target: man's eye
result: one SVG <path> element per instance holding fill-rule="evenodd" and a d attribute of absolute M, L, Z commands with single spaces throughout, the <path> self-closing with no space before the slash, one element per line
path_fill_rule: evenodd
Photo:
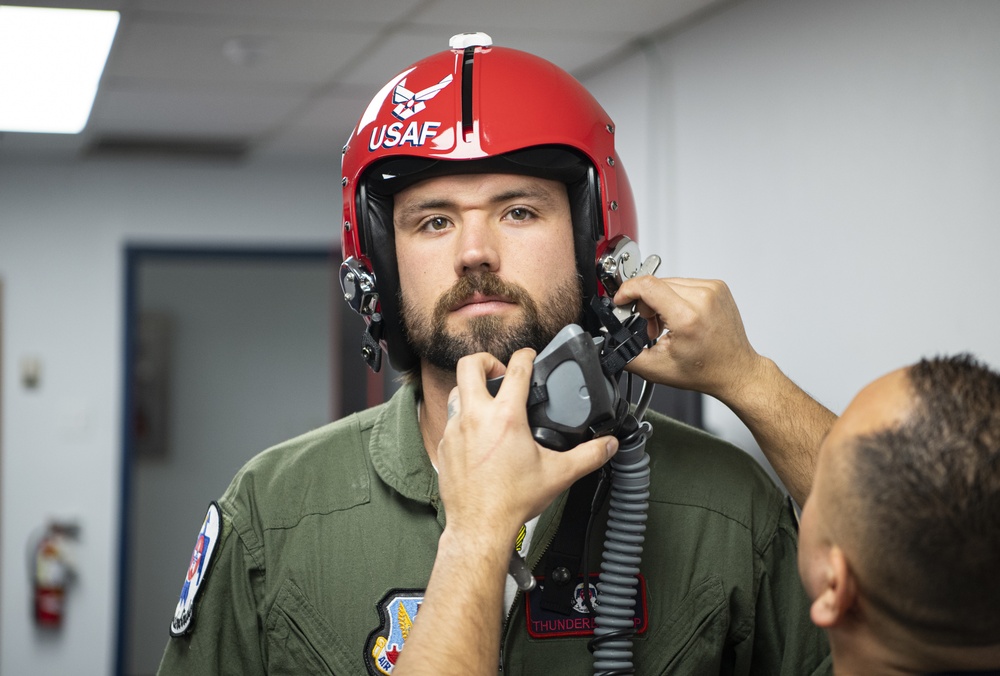
<path fill-rule="evenodd" d="M 528 209 L 524 208 L 517 207 L 512 209 L 508 213 L 510 218 L 515 221 L 521 221 L 526 220 L 530 218 L 532 214 Z"/>
<path fill-rule="evenodd" d="M 433 217 L 424 222 L 424 228 L 429 230 L 436 231 L 442 230 L 448 227 L 449 221 L 442 217 Z"/>

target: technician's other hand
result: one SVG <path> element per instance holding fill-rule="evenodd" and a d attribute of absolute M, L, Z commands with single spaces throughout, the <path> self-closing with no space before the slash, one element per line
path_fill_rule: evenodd
<path fill-rule="evenodd" d="M 758 376 L 764 367 L 764 360 L 749 343 L 739 311 L 727 285 L 723 281 L 642 276 L 625 281 L 613 299 L 617 305 L 626 305 L 637 300 L 639 313 L 648 320 L 650 337 L 659 337 L 657 342 L 629 364 L 628 370 L 647 380 L 680 388 L 699 391 L 716 397 L 725 402 L 736 398 L 749 380 Z M 668 333 L 659 336 L 665 328 Z"/>

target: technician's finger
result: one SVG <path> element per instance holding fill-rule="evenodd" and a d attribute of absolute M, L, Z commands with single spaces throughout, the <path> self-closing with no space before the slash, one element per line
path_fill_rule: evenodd
<path fill-rule="evenodd" d="M 727 300 L 733 296 L 725 281 L 714 279 L 672 279 L 667 280 L 673 289 L 680 297 L 698 307 L 711 303 L 718 303 L 727 304 Z"/>
<path fill-rule="evenodd" d="M 681 297 L 666 281 L 647 275 L 630 279 L 624 282 L 613 298 L 615 304 L 620 306 L 639 301 L 643 316 L 648 316 L 648 313 L 666 312 L 684 302 Z"/>
<path fill-rule="evenodd" d="M 518 406 L 523 407 L 527 401 L 531 383 L 531 378 L 533 367 L 533 361 L 536 354 L 532 348 L 523 348 L 516 351 L 508 362 L 504 378 L 497 396 L 497 401 L 510 402 Z"/>
<path fill-rule="evenodd" d="M 663 278 L 664 281 L 675 287 L 702 287 L 710 285 L 716 281 L 716 280 L 698 278 Z"/>
<path fill-rule="evenodd" d="M 470 402 L 479 402 L 490 396 L 485 386 L 486 379 L 494 374 L 499 375 L 503 373 L 503 364 L 489 353 L 476 353 L 462 357 L 458 362 L 456 369 L 456 381 L 460 398 Z"/>

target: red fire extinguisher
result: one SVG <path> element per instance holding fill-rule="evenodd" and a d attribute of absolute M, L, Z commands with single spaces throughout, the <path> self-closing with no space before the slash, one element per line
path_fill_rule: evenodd
<path fill-rule="evenodd" d="M 70 554 L 70 540 L 75 536 L 76 526 L 53 522 L 49 524 L 45 532 L 38 542 L 34 550 L 33 571 L 33 580 L 35 620 L 40 627 L 60 628 L 64 615 L 66 590 L 72 580 L 74 572 Z"/>

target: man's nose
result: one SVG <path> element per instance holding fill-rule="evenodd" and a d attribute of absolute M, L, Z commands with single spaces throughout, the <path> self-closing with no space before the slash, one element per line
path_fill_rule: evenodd
<path fill-rule="evenodd" d="M 455 271 L 460 276 L 474 272 L 495 272 L 499 268 L 500 260 L 499 252 L 500 236 L 497 227 L 480 217 L 470 216 L 463 220 L 457 240 L 457 249 L 455 259 Z"/>

